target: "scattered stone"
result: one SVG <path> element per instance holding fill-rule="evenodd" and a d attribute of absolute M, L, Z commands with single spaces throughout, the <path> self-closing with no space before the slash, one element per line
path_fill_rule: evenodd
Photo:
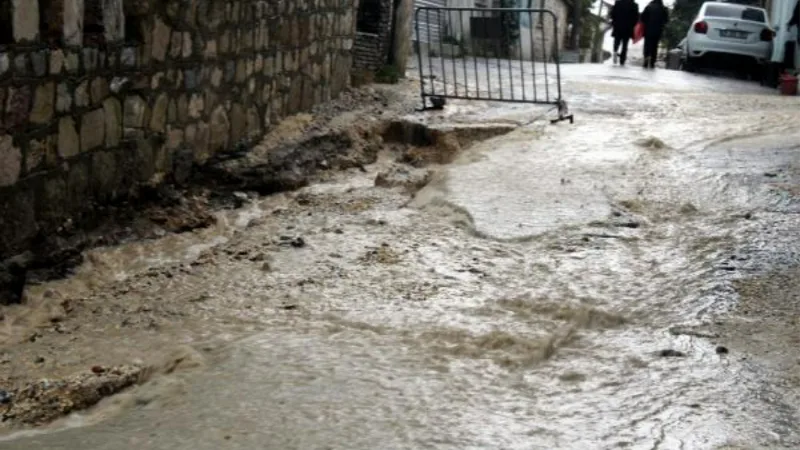
<path fill-rule="evenodd" d="M 381 172 L 376 176 L 374 184 L 378 187 L 384 187 L 388 188 L 395 187 L 403 187 L 412 192 L 418 191 L 430 182 L 432 175 L 431 170 L 415 168 L 401 165 L 394 165 L 386 170 Z"/>
<path fill-rule="evenodd" d="M 302 248 L 306 246 L 306 243 L 302 237 L 297 237 L 293 239 L 292 239 L 290 243 L 291 246 L 295 248 Z"/>
<path fill-rule="evenodd" d="M 0 390 L 0 404 L 5 405 L 9 404 L 13 401 L 13 397 L 8 391 L 4 390 Z"/>
<path fill-rule="evenodd" d="M 715 350 L 717 354 L 721 355 L 726 354 L 730 353 L 729 352 L 728 348 L 724 346 L 717 346 Z"/>
<path fill-rule="evenodd" d="M 100 374 L 84 372 L 73 377 L 61 380 L 43 380 L 29 383 L 11 393 L 14 401 L 4 413 L 3 418 L 15 424 L 29 426 L 43 425 L 72 412 L 83 410 L 95 405 L 104 398 L 115 394 L 138 383 L 144 376 L 143 368 L 138 366 L 119 366 Z"/>
<path fill-rule="evenodd" d="M 35 364 L 43 364 L 45 362 L 45 358 L 41 356 L 38 356 L 34 361 Z"/>
<path fill-rule="evenodd" d="M 96 365 L 92 367 L 91 370 L 93 373 L 98 375 L 102 374 L 106 372 L 106 370 L 104 367 L 97 365 Z"/>
<path fill-rule="evenodd" d="M 233 194 L 234 206 L 236 209 L 240 208 L 246 204 L 249 200 L 249 198 L 246 193 L 240 192 L 234 192 Z"/>
<path fill-rule="evenodd" d="M 272 267 L 270 263 L 271 262 L 264 262 L 261 267 L 261 270 L 265 272 L 270 272 L 272 271 Z"/>
<path fill-rule="evenodd" d="M 659 352 L 659 356 L 664 357 L 685 357 L 686 355 L 685 353 L 677 350 L 671 349 L 664 349 Z"/>
<path fill-rule="evenodd" d="M 779 175 L 777 173 L 771 172 L 768 172 L 764 173 L 764 176 L 770 178 L 775 178 Z"/>
<path fill-rule="evenodd" d="M 281 307 L 280 308 L 284 310 L 296 310 L 298 307 L 298 305 L 294 304 L 288 304 L 286 305 L 281 305 Z"/>

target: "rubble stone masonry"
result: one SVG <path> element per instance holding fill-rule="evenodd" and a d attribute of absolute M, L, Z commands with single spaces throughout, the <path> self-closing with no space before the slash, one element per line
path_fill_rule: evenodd
<path fill-rule="evenodd" d="M 37 238 L 105 203 L 127 197 L 144 185 L 184 181 L 194 165 L 204 164 L 212 155 L 255 143 L 277 120 L 333 98 L 349 84 L 358 0 L 0 0 L 0 260 L 21 251 Z"/>

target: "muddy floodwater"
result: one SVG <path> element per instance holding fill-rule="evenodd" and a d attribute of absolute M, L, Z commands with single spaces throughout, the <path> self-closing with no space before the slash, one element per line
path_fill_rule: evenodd
<path fill-rule="evenodd" d="M 389 151 L 364 172 L 354 168 L 296 192 L 249 200 L 241 209 L 220 211 L 218 225 L 209 229 L 93 251 L 71 278 L 29 288 L 31 299 L 73 298 L 85 305 L 82 315 L 105 318 L 73 340 L 53 338 L 46 360 L 69 359 L 75 345 L 101 363 L 146 360 L 156 354 L 178 352 L 185 370 L 173 370 L 48 427 L 13 432 L 0 438 L 1 449 L 650 449 L 725 449 L 800 448 L 800 285 L 800 130 L 800 102 L 745 83 L 673 72 L 599 66 L 564 66 L 565 92 L 577 121 L 553 126 L 535 122 L 472 146 L 451 165 L 425 168 L 431 181 L 410 196 L 407 189 L 375 186 L 375 175 L 397 165 Z M 497 104 L 456 103 L 426 120 L 459 123 L 524 123 L 538 108 Z M 112 323 L 122 311 L 134 312 L 127 324 Z M 63 323 L 80 325 L 80 317 Z"/>

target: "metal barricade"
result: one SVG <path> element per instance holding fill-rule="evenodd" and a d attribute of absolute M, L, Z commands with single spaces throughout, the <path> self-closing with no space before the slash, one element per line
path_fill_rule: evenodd
<path fill-rule="evenodd" d="M 421 95 L 424 109 L 442 109 L 448 99 L 475 100 L 555 105 L 559 118 L 553 121 L 572 120 L 563 97 L 559 49 L 564 37 L 561 33 L 557 15 L 547 9 L 452 7 L 423 7 L 415 9 L 414 44 L 418 59 Z"/>

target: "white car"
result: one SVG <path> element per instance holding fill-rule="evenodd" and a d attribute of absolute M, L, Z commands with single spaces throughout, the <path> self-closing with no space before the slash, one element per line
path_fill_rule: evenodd
<path fill-rule="evenodd" d="M 695 68 L 700 62 L 715 58 L 721 61 L 729 63 L 734 60 L 737 65 L 747 64 L 759 66 L 770 58 L 772 51 L 772 41 L 775 35 L 769 25 L 767 11 L 761 8 L 732 3 L 714 2 L 706 2 L 702 6 L 696 18 L 693 22 L 682 45 L 684 53 L 684 67 L 688 70 Z"/>

